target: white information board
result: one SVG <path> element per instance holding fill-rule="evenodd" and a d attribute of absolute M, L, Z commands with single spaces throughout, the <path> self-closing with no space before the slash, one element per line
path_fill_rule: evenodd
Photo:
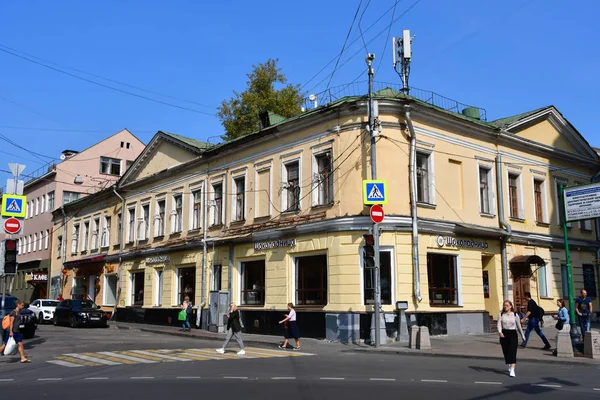
<path fill-rule="evenodd" d="M 573 187 L 564 188 L 564 199 L 566 219 L 567 222 L 596 218 L 600 217 L 600 183 L 596 183 L 592 184 L 584 185 Z"/>

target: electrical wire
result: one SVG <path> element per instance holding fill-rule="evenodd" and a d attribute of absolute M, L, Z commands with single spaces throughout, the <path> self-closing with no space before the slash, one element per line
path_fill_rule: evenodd
<path fill-rule="evenodd" d="M 96 130 L 90 129 L 65 129 L 43 128 L 28 127 L 16 126 L 0 125 L 0 128 L 8 129 L 23 130 L 38 131 L 61 132 L 87 133 L 103 133 L 110 132 L 110 129 L 103 130 L 95 129 Z M 133 129 L 127 129 L 134 132 L 154 133 L 158 130 L 149 130 L 141 129 L 143 130 Z"/>
<path fill-rule="evenodd" d="M 397 5 L 403 0 L 395 0 L 394 5 L 394 9 L 393 10 L 391 19 L 392 23 L 390 23 L 384 44 L 381 54 L 385 54 L 385 50 L 388 44 L 388 42 L 391 31 L 393 24 L 396 9 Z M 375 74 L 377 74 L 382 63 L 384 59 L 384 57 L 380 57 L 379 63 L 376 69 Z"/>
<path fill-rule="evenodd" d="M 363 43 L 364 48 L 366 53 L 368 54 L 369 52 L 367 48 L 367 45 L 364 38 L 364 34 L 361 26 L 362 20 L 371 2 L 371 0 L 368 0 L 368 1 L 361 15 L 360 19 L 358 23 L 358 27 L 360 32 L 360 36 Z"/>
<path fill-rule="evenodd" d="M 35 152 L 24 147 L 14 142 L 3 134 L 0 134 L 0 139 L 1 139 L 14 146 L 23 150 L 37 158 L 41 161 L 47 163 L 47 161 L 44 161 L 42 157 L 48 158 L 49 159 L 54 160 L 55 158 Z"/>
<path fill-rule="evenodd" d="M 21 55 L 0 47 L 0 51 L 5 53 L 22 59 L 68 76 L 102 87 L 118 92 L 149 101 L 175 108 L 209 116 L 216 117 L 216 114 L 201 111 L 167 102 L 141 95 L 98 82 L 66 71 Z"/>
<path fill-rule="evenodd" d="M 354 15 L 353 19 L 347 34 L 343 45 L 338 57 L 335 65 L 328 82 L 327 87 L 328 89 L 329 87 L 332 79 L 337 69 L 337 67 L 341 58 L 343 54 L 348 40 L 350 36 L 362 4 L 362 0 L 360 0 L 359 4 Z"/>

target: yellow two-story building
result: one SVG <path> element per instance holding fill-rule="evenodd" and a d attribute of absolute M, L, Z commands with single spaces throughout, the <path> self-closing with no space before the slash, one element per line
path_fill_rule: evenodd
<path fill-rule="evenodd" d="M 371 155 L 366 96 L 346 97 L 285 120 L 265 113 L 263 130 L 217 146 L 159 131 L 115 187 L 66 205 L 54 214 L 52 273 L 64 297 L 85 294 L 107 309 L 117 309 L 117 319 L 152 323 L 175 324 L 179 306 L 187 295 L 202 312 L 197 321 L 205 330 L 222 328 L 221 314 L 229 300 L 238 303 L 247 332 L 277 334 L 288 302 L 295 303 L 302 335 L 344 341 L 370 338 L 374 290 L 371 270 L 363 267 L 363 237 L 372 227 L 368 208 L 363 204 L 362 181 L 371 177 Z M 381 298 L 389 337 L 397 335 L 396 301 L 408 301 L 407 320 L 428 326 L 433 334 L 462 334 L 488 331 L 506 297 L 523 307 L 523 292 L 529 291 L 550 314 L 557 298 L 566 296 L 566 273 L 562 229 L 557 204 L 557 186 L 590 183 L 600 167 L 600 158 L 573 126 L 553 106 L 487 123 L 473 107 L 458 114 L 388 89 L 377 93 L 377 176 L 389 184 L 380 240 Z M 576 290 L 586 288 L 597 304 L 597 239 L 593 220 L 568 224 Z"/>

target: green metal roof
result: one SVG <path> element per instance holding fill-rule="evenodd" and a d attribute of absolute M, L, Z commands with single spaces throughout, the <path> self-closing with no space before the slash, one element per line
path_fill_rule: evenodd
<path fill-rule="evenodd" d="M 504 128 L 512 124 L 528 117 L 551 107 L 552 106 L 546 106 L 537 109 L 526 112 L 511 116 L 491 121 L 489 123 L 499 128 Z"/>
<path fill-rule="evenodd" d="M 210 147 L 211 147 L 211 145 L 205 142 L 175 134 L 167 132 L 161 131 L 159 131 L 163 134 L 184 143 L 197 149 L 200 151 L 203 151 Z"/>

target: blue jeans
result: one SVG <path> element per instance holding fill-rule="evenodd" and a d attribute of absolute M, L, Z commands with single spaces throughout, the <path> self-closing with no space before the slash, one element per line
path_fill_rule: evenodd
<path fill-rule="evenodd" d="M 187 314 L 186 320 L 183 320 L 182 322 L 182 326 L 183 330 L 187 330 L 186 329 L 190 330 L 191 328 L 190 321 L 189 323 L 190 315 L 191 314 Z"/>
<path fill-rule="evenodd" d="M 590 331 L 591 329 L 591 320 L 590 315 L 581 315 L 583 316 L 579 316 L 579 325 L 581 332 L 582 339 L 585 338 L 585 332 Z"/>
<path fill-rule="evenodd" d="M 542 340 L 544 343 L 546 347 L 550 347 L 550 343 L 541 330 L 539 325 L 539 321 L 537 317 L 532 317 L 534 318 L 529 318 L 527 325 L 527 327 L 525 333 L 525 341 L 521 344 L 524 348 L 527 344 L 531 331 L 534 330 Z"/>

